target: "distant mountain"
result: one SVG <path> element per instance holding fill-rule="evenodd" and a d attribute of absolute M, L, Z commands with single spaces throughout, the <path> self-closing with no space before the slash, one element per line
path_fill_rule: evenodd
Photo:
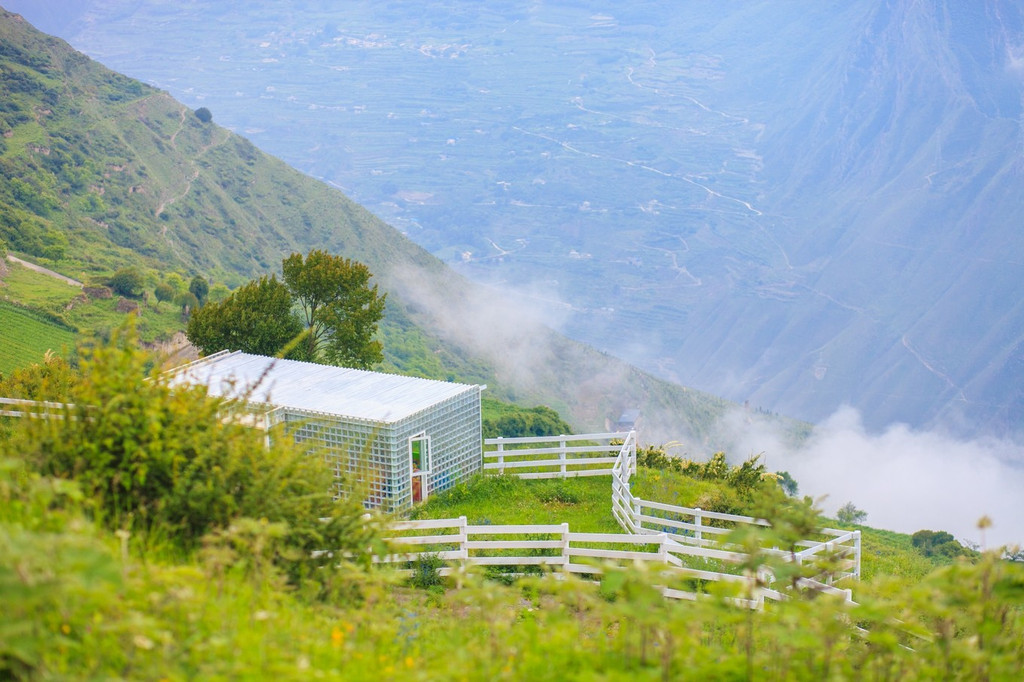
<path fill-rule="evenodd" d="M 0 195 L 0 236 L 15 253 L 85 281 L 129 265 L 140 268 L 152 283 L 168 271 L 204 275 L 233 285 L 259 274 L 278 271 L 283 255 L 318 247 L 366 262 L 389 297 L 384 332 L 387 369 L 489 384 L 488 395 L 555 407 L 580 430 L 602 430 L 628 408 L 640 408 L 645 420 L 644 434 L 651 438 L 685 437 L 699 444 L 709 438 L 714 421 L 731 403 L 654 378 L 618 360 L 552 332 L 525 307 L 512 305 L 494 291 L 472 284 L 336 190 L 302 174 L 257 149 L 245 139 L 201 118 L 166 93 L 110 71 L 57 39 L 39 33 L 19 16 L 0 10 Z"/>
<path fill-rule="evenodd" d="M 841 3 L 488 2 L 324 2 L 172 3 L 161 1 L 7 2 L 112 67 L 168 90 L 307 173 L 331 181 L 466 276 L 507 286 L 571 335 L 669 378 L 781 412 L 817 421 L 843 404 L 855 405 L 873 427 L 896 420 L 968 433 L 1018 431 L 1024 400 L 1024 344 L 1020 112 L 1024 65 L 1024 24 L 1019 3 L 1003 0 L 859 0 Z"/>

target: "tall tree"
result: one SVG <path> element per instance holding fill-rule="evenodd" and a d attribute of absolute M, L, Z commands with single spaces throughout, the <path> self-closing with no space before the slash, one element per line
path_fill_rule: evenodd
<path fill-rule="evenodd" d="M 306 343 L 306 355 L 313 360 L 320 359 L 329 364 L 367 369 L 383 359 L 382 345 L 374 338 L 378 323 L 383 316 L 386 294 L 379 294 L 376 285 L 370 285 L 371 272 L 364 264 L 319 250 L 311 250 L 305 258 L 298 252 L 282 260 L 284 280 L 301 309 L 304 323 L 310 329 Z"/>
<path fill-rule="evenodd" d="M 196 274 L 189 283 L 189 291 L 194 295 L 195 295 L 200 304 L 205 304 L 209 288 L 209 283 L 202 277 Z"/>
<path fill-rule="evenodd" d="M 239 288 L 220 303 L 208 303 L 192 312 L 186 330 L 187 337 L 204 355 L 227 349 L 263 355 L 275 355 L 303 331 L 303 324 L 292 308 L 292 297 L 287 287 L 275 277 L 264 276 Z M 304 347 L 297 353 L 290 353 L 289 358 L 304 359 Z"/>

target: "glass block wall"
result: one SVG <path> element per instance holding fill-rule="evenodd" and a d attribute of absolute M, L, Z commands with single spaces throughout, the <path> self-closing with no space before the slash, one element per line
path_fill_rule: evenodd
<path fill-rule="evenodd" d="M 395 510 L 407 509 L 412 503 L 411 475 L 409 464 L 409 439 L 423 435 L 430 439 L 431 472 L 428 479 L 427 492 L 428 496 L 442 491 L 482 470 L 482 434 L 479 390 L 465 392 L 436 404 L 397 423 L 395 430 L 395 444 L 400 453 L 400 459 L 392 490 Z"/>
<path fill-rule="evenodd" d="M 297 442 L 310 445 L 312 453 L 325 459 L 335 475 L 335 495 L 354 493 L 363 496 L 366 506 L 391 511 L 402 511 L 412 506 L 412 490 L 408 443 L 411 438 L 425 436 L 430 440 L 431 471 L 427 488 L 428 496 L 444 490 L 482 469 L 482 435 L 479 390 L 469 390 L 394 423 L 381 423 L 283 407 L 271 412 L 271 424 L 285 426 Z"/>

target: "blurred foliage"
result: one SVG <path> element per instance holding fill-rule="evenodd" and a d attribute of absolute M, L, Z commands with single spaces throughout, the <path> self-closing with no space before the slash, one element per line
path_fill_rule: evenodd
<path fill-rule="evenodd" d="M 68 387 L 68 396 L 91 406 L 53 420 L 22 420 L 16 435 L 0 443 L 0 679 L 226 679 L 340 677 L 347 679 L 681 679 L 1014 679 L 1024 665 L 1024 566 L 987 552 L 974 562 L 958 561 L 911 581 L 894 574 L 856 585 L 857 605 L 800 586 L 801 568 L 776 556 L 751 551 L 743 568 L 756 578 L 731 585 L 682 582 L 642 566 L 604 565 L 598 583 L 535 572 L 494 582 L 473 569 L 442 578 L 437 560 L 424 559 L 408 588 L 389 570 L 371 568 L 367 549 L 376 545 L 379 529 L 357 501 L 334 503 L 315 489 L 325 482 L 318 463 L 274 437 L 268 449 L 261 434 L 230 418 L 234 408 L 191 389 L 171 390 L 132 343 L 130 330 L 120 330 L 109 343 L 83 352 L 81 377 Z M 543 509 L 563 519 L 595 500 L 608 509 L 607 480 L 526 481 L 501 475 L 460 484 L 433 501 L 488 506 L 494 523 L 518 507 L 538 521 Z M 774 524 L 729 538 L 737 544 L 797 550 L 796 540 L 822 523 L 810 500 L 794 500 L 765 479 L 751 509 Z M 183 489 L 160 474 L 170 459 L 193 485 L 209 482 L 192 510 L 212 517 L 201 531 L 181 506 Z M 189 469 L 204 466 L 187 452 L 188 444 L 199 446 L 232 471 L 232 457 L 245 458 L 251 472 L 190 478 Z M 736 605 L 762 587 L 780 588 L 789 584 L 791 598 L 757 611 Z M 664 599 L 658 586 L 698 589 L 703 597 L 693 602 Z M 708 466 L 715 485 L 735 467 Z M 223 503 L 236 510 L 228 519 L 215 511 Z M 62 367 L 35 370 L 63 376 Z M 78 467 L 62 468 L 74 452 Z M 648 474 L 682 475 L 648 468 Z"/>
<path fill-rule="evenodd" d="M 938 557 L 951 558 L 963 556 L 976 556 L 977 552 L 964 546 L 954 538 L 953 534 L 943 531 L 919 530 L 911 535 L 913 547 L 927 557 Z"/>
<path fill-rule="evenodd" d="M 118 329 L 108 343 L 82 349 L 80 373 L 73 382 L 57 363 L 21 378 L 21 386 L 64 400 L 64 408 L 48 408 L 48 418 L 22 419 L 2 450 L 22 458 L 43 475 L 75 480 L 90 501 L 89 511 L 108 529 L 158 536 L 183 552 L 193 551 L 209 532 L 226 532 L 247 517 L 281 525 L 275 555 L 287 564 L 289 576 L 297 579 L 310 572 L 309 551 L 326 547 L 346 551 L 351 557 L 363 557 L 372 542 L 361 530 L 363 510 L 358 500 L 333 501 L 331 494 L 333 476 L 324 462 L 296 447 L 286 432 L 272 434 L 267 446 L 265 433 L 250 426 L 254 418 L 243 404 L 208 396 L 204 387 L 171 386 L 169 375 L 157 371 L 153 358 L 139 348 L 133 326 Z M 62 396 L 55 395 L 65 385 L 68 391 Z"/>

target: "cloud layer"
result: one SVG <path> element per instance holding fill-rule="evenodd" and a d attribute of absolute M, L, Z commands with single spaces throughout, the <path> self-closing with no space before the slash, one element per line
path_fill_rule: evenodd
<path fill-rule="evenodd" d="M 813 435 L 803 444 L 792 447 L 776 427 L 733 413 L 719 425 L 730 453 L 740 457 L 761 453 L 771 471 L 787 470 L 799 482 L 801 495 L 827 496 L 821 506 L 830 516 L 847 501 L 868 513 L 867 525 L 908 533 L 923 529 L 948 531 L 962 541 L 984 544 L 989 548 L 1005 544 L 1024 546 L 1024 445 L 1000 439 L 961 440 L 932 431 L 918 431 L 898 423 L 874 434 L 865 428 L 856 410 L 844 407 L 814 429 Z M 994 523 L 983 535 L 977 528 L 978 519 L 987 515 Z"/>

